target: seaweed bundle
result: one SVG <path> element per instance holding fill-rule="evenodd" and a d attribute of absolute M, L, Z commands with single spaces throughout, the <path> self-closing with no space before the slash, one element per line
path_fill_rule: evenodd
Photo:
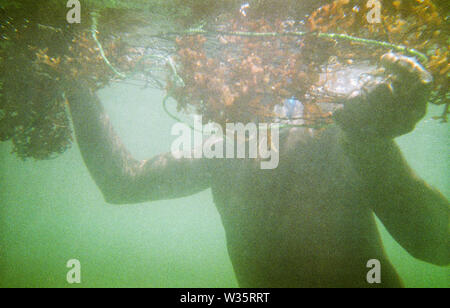
<path fill-rule="evenodd" d="M 246 16 L 221 16 L 224 23 L 213 28 L 192 30 L 176 37 L 178 51 L 175 58 L 179 66 L 178 74 L 184 83 L 169 83 L 169 93 L 178 103 L 178 109 L 186 110 L 192 107 L 209 121 L 221 123 L 237 121 L 242 122 L 258 121 L 269 122 L 275 118 L 274 108 L 293 96 L 304 104 L 304 117 L 307 125 L 313 127 L 324 122 L 329 123 L 331 118 L 329 103 L 339 94 L 326 91 L 326 84 L 330 78 L 336 78 L 332 70 L 344 69 L 358 63 L 365 62 L 376 65 L 383 54 L 392 50 L 405 55 L 418 58 L 434 77 L 434 90 L 431 104 L 445 104 L 445 111 L 441 119 L 446 122 L 448 106 L 449 46 L 448 21 L 439 9 L 430 1 L 394 1 L 383 6 L 380 23 L 370 23 L 367 19 L 370 8 L 365 5 L 358 5 L 361 1 L 337 0 L 318 9 L 305 19 L 250 19 Z"/>
<path fill-rule="evenodd" d="M 65 151 L 71 144 L 72 140 L 64 93 L 69 81 L 75 79 L 95 90 L 105 87 L 109 82 L 138 80 L 148 86 L 167 91 L 167 96 L 176 99 L 178 111 L 195 112 L 203 115 L 205 120 L 220 123 L 230 122 L 274 121 L 274 107 L 295 96 L 304 106 L 304 125 L 315 128 L 330 123 L 332 112 L 328 105 L 340 94 L 327 92 L 323 76 L 334 78 L 330 68 L 337 70 L 362 62 L 377 64 L 381 55 L 393 49 L 400 53 L 417 57 L 434 76 L 434 93 L 431 103 L 445 105 L 445 113 L 439 118 L 446 122 L 448 110 L 449 40 L 447 12 L 437 7 L 432 0 L 398 0 L 383 4 L 380 23 L 371 24 L 367 20 L 368 9 L 364 1 L 338 0 L 331 3 L 325 0 L 320 8 L 313 9 L 312 1 L 249 1 L 247 6 L 242 6 L 242 1 L 177 1 L 140 0 L 128 1 L 87 1 L 82 11 L 83 24 L 70 26 L 63 17 L 68 13 L 64 1 L 51 0 L 43 1 L 21 0 L 0 4 L 0 141 L 12 140 L 15 154 L 22 158 L 47 159 Z"/>

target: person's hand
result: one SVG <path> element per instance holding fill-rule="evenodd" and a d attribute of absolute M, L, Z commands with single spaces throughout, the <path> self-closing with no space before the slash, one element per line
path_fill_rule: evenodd
<path fill-rule="evenodd" d="M 374 78 L 359 91 L 346 101 L 343 109 L 337 111 L 334 116 L 337 124 L 349 135 L 362 139 L 379 138 L 394 138 L 411 132 L 419 121 L 425 116 L 427 103 L 430 93 L 432 77 L 416 59 L 392 53 L 387 53 L 381 59 L 381 64 L 384 70 L 382 77 Z"/>

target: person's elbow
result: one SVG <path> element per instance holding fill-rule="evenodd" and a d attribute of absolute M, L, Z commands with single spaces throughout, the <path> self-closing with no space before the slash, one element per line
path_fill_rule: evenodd
<path fill-rule="evenodd" d="M 122 198 L 115 196 L 103 194 L 104 201 L 108 204 L 111 205 L 126 205 L 131 203 Z"/>
<path fill-rule="evenodd" d="M 450 266 L 450 258 L 448 255 L 448 248 L 445 256 L 443 253 L 439 253 L 439 252 L 433 255 L 420 256 L 416 256 L 416 258 L 422 261 L 438 266 L 445 267 Z"/>
<path fill-rule="evenodd" d="M 150 185 L 145 187 L 145 188 L 139 185 L 132 181 L 127 180 L 115 183 L 108 183 L 110 185 L 100 186 L 100 190 L 102 194 L 104 200 L 107 204 L 114 205 L 128 205 L 139 204 L 149 202 L 157 201 L 162 199 L 161 194 L 157 191 L 157 187 Z"/>
<path fill-rule="evenodd" d="M 132 199 L 134 199 L 127 190 L 126 188 L 120 185 L 110 185 L 101 187 L 100 188 L 101 193 L 105 202 L 110 205 L 126 205 L 134 203 L 137 203 Z"/>
<path fill-rule="evenodd" d="M 447 238 L 445 240 L 433 242 L 431 243 L 429 242 L 419 248 L 413 249 L 410 252 L 411 255 L 417 259 L 434 265 L 439 266 L 445 267 L 450 265 L 450 242 Z"/>

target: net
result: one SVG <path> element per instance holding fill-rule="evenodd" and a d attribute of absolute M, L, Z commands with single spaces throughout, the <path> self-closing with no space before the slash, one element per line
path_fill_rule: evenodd
<path fill-rule="evenodd" d="M 337 99 L 345 97 L 352 88 L 339 92 L 339 86 L 347 75 L 353 74 L 353 89 L 359 88 L 370 74 L 367 68 L 375 68 L 383 54 L 392 50 L 419 59 L 432 74 L 434 91 L 431 103 L 445 105 L 441 120 L 446 122 L 448 110 L 449 41 L 448 12 L 442 11 L 430 0 L 407 0 L 384 3 L 380 15 L 380 23 L 369 23 L 367 17 L 371 10 L 364 1 L 336 0 L 320 7 L 307 16 L 283 17 L 279 10 L 271 15 L 269 1 L 251 1 L 231 10 L 225 5 L 215 11 L 197 1 L 188 6 L 191 1 L 184 1 L 184 12 L 170 13 L 181 21 L 177 24 L 166 20 L 173 6 L 155 13 L 155 5 L 144 13 L 142 5 L 149 5 L 144 1 L 131 2 L 139 11 L 127 6 L 115 7 L 115 1 L 107 1 L 107 8 L 88 10 L 83 19 L 89 21 L 79 26 L 69 26 L 58 17 L 66 12 L 65 6 L 53 16 L 40 11 L 36 3 L 35 16 L 48 16 L 47 20 L 25 18 L 12 9 L 1 10 L 0 68 L 2 73 L 0 80 L 0 141 L 12 140 L 15 152 L 22 158 L 48 159 L 67 150 L 72 140 L 64 93 L 65 80 L 78 79 L 94 90 L 101 89 L 111 82 L 135 83 L 165 91 L 167 95 L 163 102 L 165 109 L 174 118 L 179 119 L 167 106 L 173 98 L 179 112 L 202 114 L 204 121 L 224 124 L 228 122 L 279 122 L 314 128 L 321 128 L 331 123 L 333 111 L 338 108 Z M 183 29 L 189 19 L 193 19 L 188 30 Z M 302 1 L 285 1 L 296 5 L 301 6 Z"/>

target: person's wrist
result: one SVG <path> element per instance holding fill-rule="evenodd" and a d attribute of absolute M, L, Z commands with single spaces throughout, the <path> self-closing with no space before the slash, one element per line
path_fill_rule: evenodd
<path fill-rule="evenodd" d="M 358 99 L 359 100 L 353 100 L 346 103 L 344 108 L 336 111 L 333 117 L 337 126 L 344 132 L 346 139 L 359 142 L 364 141 L 368 142 L 372 140 L 376 141 L 383 138 L 377 129 L 377 126 L 373 122 L 371 117 L 365 115 L 374 113 L 367 110 L 370 107 L 365 103 L 368 103 Z"/>

